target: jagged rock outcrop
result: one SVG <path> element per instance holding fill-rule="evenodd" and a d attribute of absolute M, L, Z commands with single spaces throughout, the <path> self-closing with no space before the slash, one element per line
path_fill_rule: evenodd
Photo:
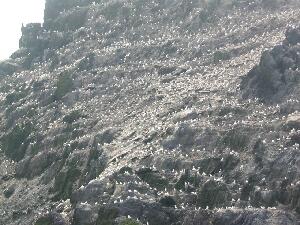
<path fill-rule="evenodd" d="M 245 97 L 257 97 L 267 102 L 277 102 L 283 100 L 283 98 L 295 94 L 297 96 L 300 83 L 300 57 L 299 59 L 300 49 L 298 43 L 300 43 L 300 28 L 294 28 L 296 29 L 289 28 L 286 33 L 286 38 L 281 45 L 275 46 L 272 50 L 263 52 L 262 56 L 258 65 L 251 70 L 243 80 L 241 86 Z"/>

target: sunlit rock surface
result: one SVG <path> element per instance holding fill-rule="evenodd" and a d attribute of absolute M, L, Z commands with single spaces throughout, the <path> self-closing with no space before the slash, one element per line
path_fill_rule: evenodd
<path fill-rule="evenodd" d="M 237 0 L 233 1 L 169 0 L 118 0 L 104 1 L 46 0 L 44 24 L 28 24 L 23 27 L 19 50 L 12 54 L 9 60 L 0 62 L 0 144 L 0 224 L 13 225 L 109 225 L 113 224 L 128 225 L 142 224 L 157 225 L 276 225 L 298 225 L 300 209 L 300 186 L 299 77 L 298 72 L 300 3 L 296 0 L 281 1 L 265 0 L 259 1 Z"/>

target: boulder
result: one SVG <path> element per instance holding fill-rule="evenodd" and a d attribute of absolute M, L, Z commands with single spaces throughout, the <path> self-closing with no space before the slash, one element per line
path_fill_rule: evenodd
<path fill-rule="evenodd" d="M 9 198 L 14 194 L 15 190 L 15 185 L 12 185 L 10 186 L 6 189 L 5 189 L 3 193 L 5 197 L 5 198 Z"/>

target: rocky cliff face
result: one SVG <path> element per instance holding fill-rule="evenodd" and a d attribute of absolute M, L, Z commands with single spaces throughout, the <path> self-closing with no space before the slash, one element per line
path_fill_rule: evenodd
<path fill-rule="evenodd" d="M 277 102 L 287 98 L 287 96 L 295 98 L 299 95 L 299 83 L 300 75 L 299 71 L 300 61 L 299 53 L 300 33 L 300 29 L 289 28 L 286 33 L 286 38 L 283 42 L 283 44 L 275 46 L 271 51 L 266 51 L 263 53 L 259 64 L 252 69 L 244 79 L 241 86 L 245 90 L 244 97 L 257 97 L 266 102 Z"/>
<path fill-rule="evenodd" d="M 8 60 L 0 63 L 0 143 L 0 224 L 69 225 L 109 225 L 113 224 L 130 225 L 140 224 L 161 225 L 209 225 L 272 225 L 276 224 L 299 225 L 300 202 L 299 163 L 300 159 L 299 146 L 300 142 L 299 43 L 300 30 L 291 28 L 299 25 L 300 5 L 299 1 L 187 0 L 131 0 L 104 1 L 74 0 L 46 0 L 44 24 L 29 24 L 23 27 L 19 50 Z"/>

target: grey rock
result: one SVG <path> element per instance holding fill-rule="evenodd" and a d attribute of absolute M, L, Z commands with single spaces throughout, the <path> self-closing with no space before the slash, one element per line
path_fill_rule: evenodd
<path fill-rule="evenodd" d="M 12 60 L 8 60 L 4 61 L 1 61 L 0 64 L 0 75 L 11 75 L 21 69 L 21 66 L 17 64 L 17 63 Z"/>
<path fill-rule="evenodd" d="M 208 208 L 212 209 L 215 207 L 219 207 L 226 206 L 231 199 L 231 195 L 225 183 L 218 182 L 211 180 L 210 180 L 205 183 L 201 189 L 197 198 L 197 204 L 203 208 L 209 207 Z"/>
<path fill-rule="evenodd" d="M 284 126 L 288 129 L 292 129 L 299 130 L 300 128 L 300 115 L 299 113 L 297 114 L 293 114 L 288 116 L 287 118 Z"/>
<path fill-rule="evenodd" d="M 73 220 L 73 224 L 78 225 L 94 224 L 96 222 L 97 218 L 97 212 L 93 212 L 93 210 L 91 206 L 87 204 L 79 203 L 75 208 Z"/>
<path fill-rule="evenodd" d="M 67 225 L 68 223 L 63 219 L 62 215 L 56 212 L 50 212 L 50 213 L 41 217 L 36 221 L 35 225 L 45 224 L 54 225 Z"/>
<path fill-rule="evenodd" d="M 276 102 L 280 102 L 287 96 L 294 92 L 299 83 L 299 75 L 298 68 L 300 67 L 300 63 L 298 55 L 299 49 L 296 44 L 298 43 L 299 34 L 299 28 L 294 29 L 286 31 L 286 39 L 283 44 L 275 47 L 270 51 L 266 51 L 262 54 L 259 65 L 253 68 L 243 79 L 241 84 L 241 88 L 243 92 L 244 97 L 257 97 L 266 102 L 272 103 Z M 292 44 L 288 46 L 286 43 Z"/>
<path fill-rule="evenodd" d="M 162 145 L 167 149 L 173 149 L 177 147 L 178 145 L 182 145 L 184 147 L 192 146 L 194 143 L 196 132 L 195 130 L 188 125 L 184 123 L 180 123 L 178 127 L 175 128 L 173 135 L 164 141 L 163 141 Z"/>
<path fill-rule="evenodd" d="M 297 118 L 291 118 L 300 112 L 299 99 L 300 53 L 298 28 L 286 31 L 286 38 L 280 45 L 287 21 L 293 27 L 298 21 L 300 2 L 296 0 L 240 0 L 236 1 L 162 0 L 46 0 L 44 24 L 30 24 L 23 26 L 20 47 L 5 64 L 9 64 L 4 70 L 0 83 L 0 187 L 2 194 L 0 209 L 0 224 L 12 225 L 45 224 L 123 225 L 134 224 L 167 225 L 241 225 L 299 224 L 299 184 L 300 158 L 298 146 L 300 142 Z M 15 185 L 15 191 L 8 199 L 3 195 L 3 191 L 10 195 L 10 185 Z M 262 49 L 270 49 L 261 54 Z"/>
<path fill-rule="evenodd" d="M 159 201 L 159 204 L 160 202 L 163 206 L 168 207 L 174 207 L 176 204 L 175 200 L 170 196 L 166 196 L 162 197 Z"/>
<path fill-rule="evenodd" d="M 28 166 L 28 173 L 31 178 L 38 175 L 42 174 L 57 158 L 57 154 L 54 152 L 42 152 L 32 158 Z"/>
<path fill-rule="evenodd" d="M 286 38 L 289 44 L 294 45 L 298 44 L 299 42 L 300 44 L 300 33 L 299 29 L 291 28 L 290 28 L 286 31 L 285 36 L 286 34 Z"/>
<path fill-rule="evenodd" d="M 10 186 L 6 189 L 5 189 L 3 193 L 5 197 L 5 198 L 9 198 L 14 194 L 15 190 L 15 185 L 12 185 Z"/>

